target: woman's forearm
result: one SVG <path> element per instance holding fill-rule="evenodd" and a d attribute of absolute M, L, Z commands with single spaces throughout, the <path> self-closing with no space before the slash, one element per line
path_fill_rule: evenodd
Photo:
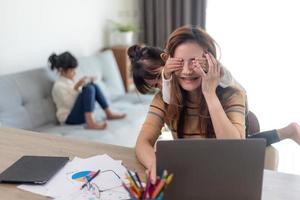
<path fill-rule="evenodd" d="M 216 94 L 212 93 L 213 94 L 208 94 L 204 95 L 206 100 L 209 111 L 213 125 L 214 129 L 217 139 L 240 139 L 244 138 L 243 134 L 239 132 L 239 131 L 231 122 L 228 118 Z"/>
<path fill-rule="evenodd" d="M 154 148 L 149 141 L 140 139 L 138 138 L 135 149 L 138 160 L 143 164 L 145 168 L 150 170 L 153 166 L 154 165 L 156 165 L 156 158 Z"/>

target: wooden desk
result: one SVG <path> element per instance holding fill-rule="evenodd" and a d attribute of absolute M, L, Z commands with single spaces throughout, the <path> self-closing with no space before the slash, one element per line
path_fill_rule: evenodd
<path fill-rule="evenodd" d="M 144 173 L 144 169 L 136 159 L 133 149 L 129 148 L 110 145 L 87 141 L 65 138 L 58 136 L 53 136 L 49 134 L 43 134 L 22 130 L 7 128 L 0 128 L 0 173 L 4 170 L 19 158 L 24 155 L 41 155 L 64 156 L 68 156 L 72 159 L 75 155 L 83 158 L 106 153 L 113 158 L 122 160 L 125 166 L 140 173 Z M 262 200 L 299 200 L 300 196 L 300 176 L 286 174 L 270 171 L 265 171 L 264 176 L 263 191 Z M 15 185 L 4 184 L 0 184 L 0 199 L 8 199 L 12 200 L 19 199 L 31 200 L 48 199 L 45 197 L 41 196 L 18 189 Z"/>
<path fill-rule="evenodd" d="M 140 165 L 135 156 L 134 150 L 130 148 L 122 147 L 94 142 L 66 138 L 58 136 L 54 136 L 49 134 L 42 134 L 23 130 L 7 128 L 0 128 L 0 172 L 4 171 L 9 166 L 22 156 L 25 155 L 38 155 L 61 156 L 68 156 L 71 160 L 75 155 L 83 158 L 106 153 L 114 159 L 118 160 L 122 160 L 124 165 L 130 169 L 135 170 L 140 173 L 144 173 L 144 168 Z M 5 184 L 0 184 L 0 199 L 10 200 L 21 199 L 35 200 L 38 199 L 50 199 L 48 198 L 18 189 L 15 185 Z"/>

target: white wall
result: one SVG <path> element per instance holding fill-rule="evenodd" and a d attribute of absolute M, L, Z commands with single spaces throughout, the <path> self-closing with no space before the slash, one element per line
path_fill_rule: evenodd
<path fill-rule="evenodd" d="M 0 74 L 6 74 L 26 70 L 43 66 L 46 66 L 48 56 L 53 52 L 60 52 L 68 50 L 74 53 L 77 57 L 89 55 L 94 53 L 107 45 L 108 35 L 108 26 L 109 20 L 121 22 L 132 22 L 136 16 L 136 0 L 46 0 L 0 0 Z"/>
<path fill-rule="evenodd" d="M 294 121 L 300 123 L 300 64 L 299 60 L 300 34 L 300 28 L 299 24 L 300 14 L 300 2 L 296 0 L 248 0 L 244 1 L 238 0 L 229 0 L 225 1 L 215 0 L 209 0 L 207 10 L 207 30 L 214 38 L 221 47 L 221 61 L 247 90 L 250 108 L 256 113 L 259 119 L 262 130 L 275 129 L 285 126 Z M 300 174 L 300 147 L 293 142 L 286 141 L 276 145 L 280 151 L 280 161 L 279 170 L 289 172 Z"/>

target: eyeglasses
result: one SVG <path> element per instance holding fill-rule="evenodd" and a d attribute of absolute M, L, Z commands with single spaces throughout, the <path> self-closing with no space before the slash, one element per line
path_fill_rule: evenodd
<path fill-rule="evenodd" d="M 122 187 L 122 181 L 120 177 L 115 171 L 111 170 L 104 170 L 106 171 L 101 171 L 97 177 L 92 181 L 87 183 L 86 188 L 85 186 L 82 190 L 82 195 L 88 199 L 103 199 L 107 199 L 106 196 L 108 196 L 108 198 L 113 195 L 124 196 L 124 198 L 128 198 L 128 194 Z"/>

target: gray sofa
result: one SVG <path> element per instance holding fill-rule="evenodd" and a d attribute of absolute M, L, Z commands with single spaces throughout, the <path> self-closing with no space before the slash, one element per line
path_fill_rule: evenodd
<path fill-rule="evenodd" d="M 96 141 L 130 147 L 134 147 L 138 133 L 148 110 L 149 104 L 153 96 L 149 95 L 143 96 L 136 93 L 125 93 L 118 68 L 112 52 L 108 50 L 95 55 L 79 59 L 79 66 L 77 72 L 78 77 L 85 75 L 93 75 L 98 77 L 97 81 L 113 109 L 127 113 L 127 118 L 120 120 L 113 120 L 108 122 L 108 128 L 105 130 L 86 130 L 83 125 L 59 125 L 55 117 L 56 109 L 51 96 L 51 91 L 54 80 L 57 78 L 57 74 L 49 70 L 46 66 L 42 68 L 26 71 L 14 74 L 0 76 L 0 91 L 1 95 L 0 102 L 0 123 L 4 126 L 12 127 L 69 137 L 81 138 Z M 103 120 L 105 116 L 103 111 L 98 107 L 95 112 L 97 120 Z"/>

